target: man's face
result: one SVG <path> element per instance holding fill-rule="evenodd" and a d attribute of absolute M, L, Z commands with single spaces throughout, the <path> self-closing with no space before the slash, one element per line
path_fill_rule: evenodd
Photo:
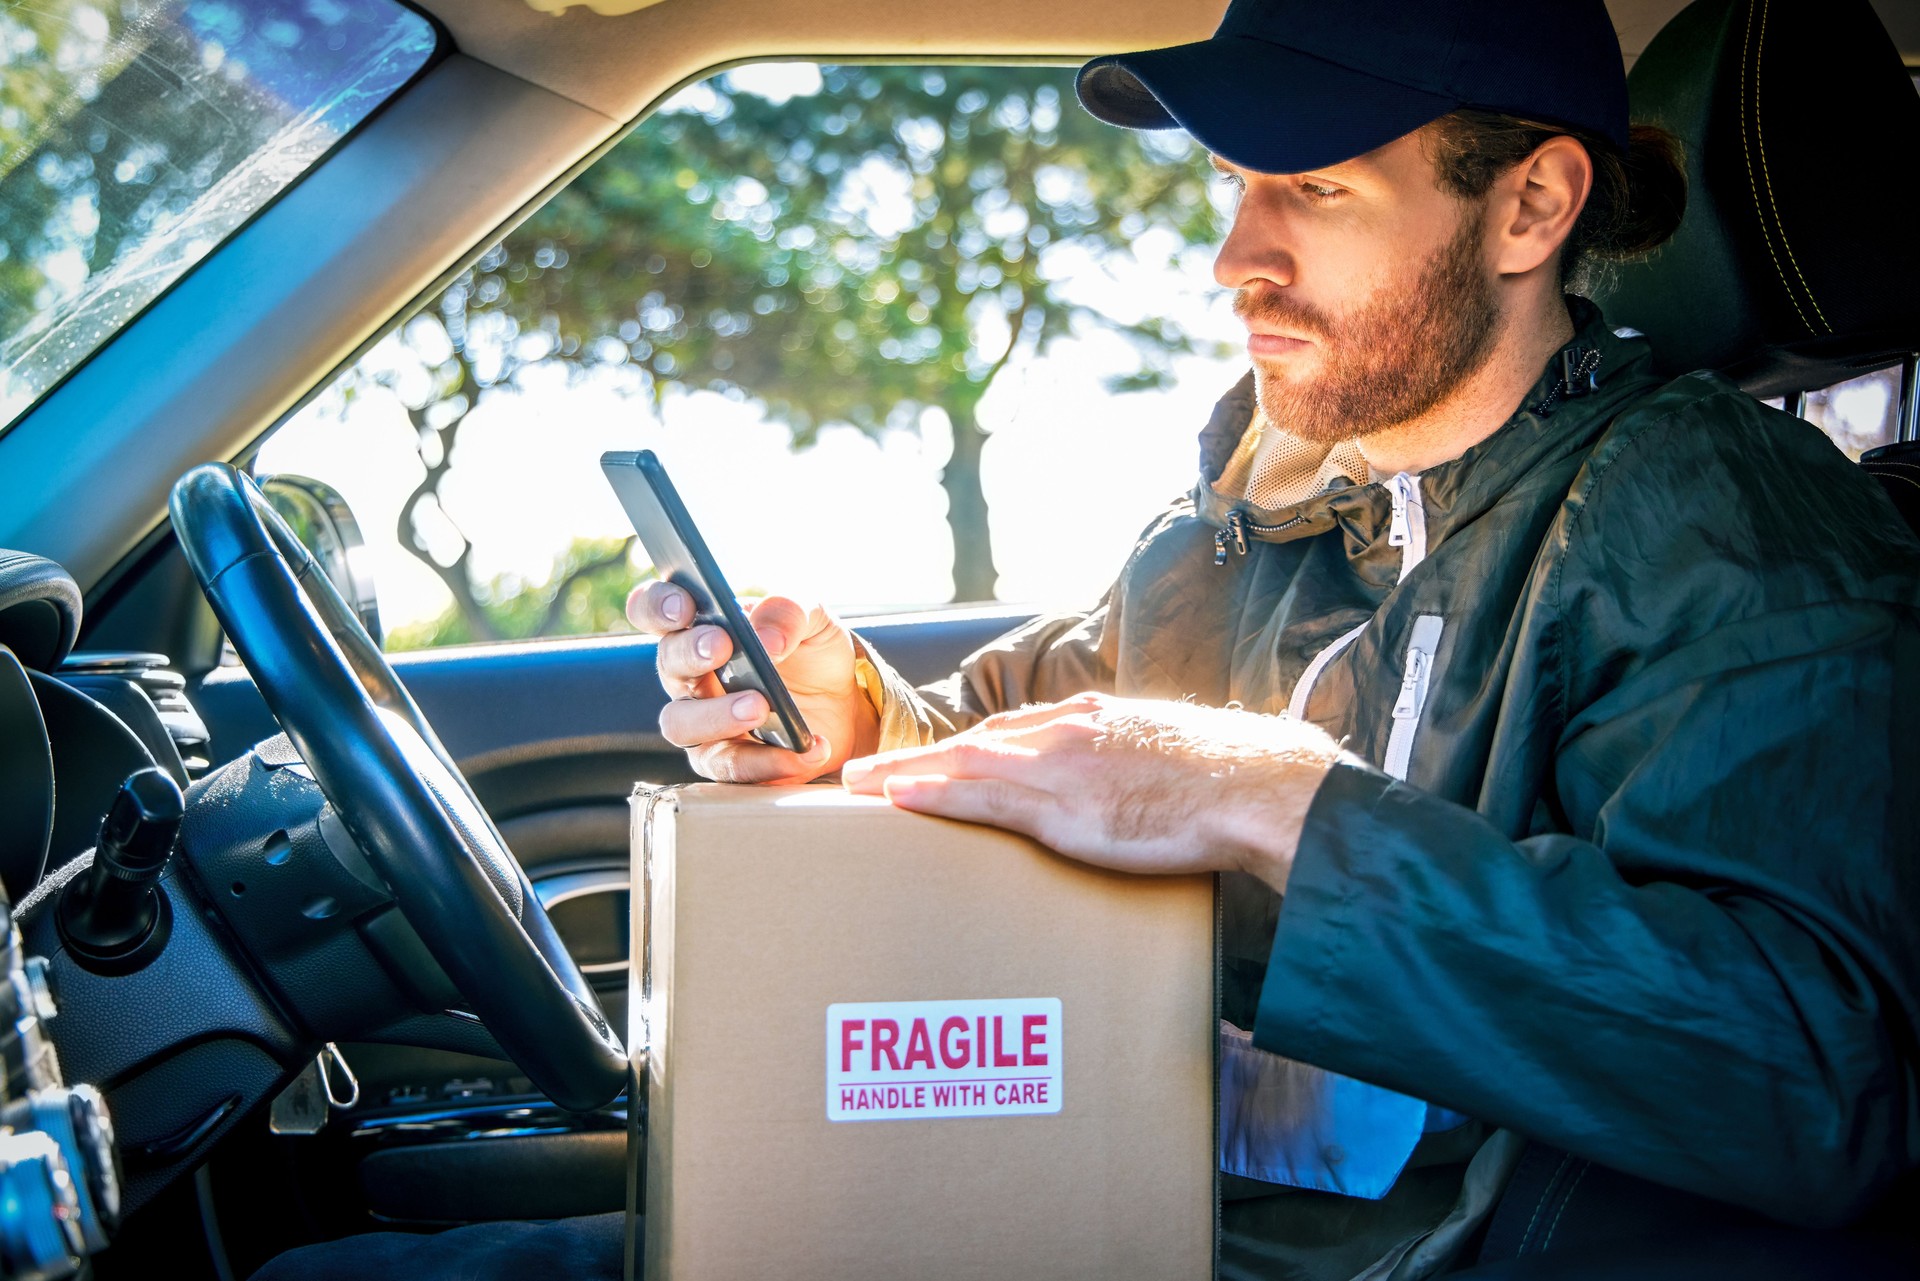
<path fill-rule="evenodd" d="M 1417 136 L 1409 135 L 1352 161 L 1307 174 L 1263 175 L 1214 161 L 1241 192 L 1232 227 L 1215 263 L 1216 280 L 1236 290 L 1235 311 L 1248 326 L 1259 404 L 1268 421 L 1297 436 L 1328 443 L 1369 435 L 1422 416 L 1486 362 L 1500 314 L 1484 252 L 1482 207 L 1443 192 Z"/>

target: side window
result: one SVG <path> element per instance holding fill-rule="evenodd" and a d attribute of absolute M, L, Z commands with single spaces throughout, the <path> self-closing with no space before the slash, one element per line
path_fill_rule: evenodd
<path fill-rule="evenodd" d="M 1141 525 L 1192 482 L 1194 433 L 1243 368 L 1240 328 L 1209 272 L 1218 211 L 1205 158 L 1182 134 L 1136 134 L 1097 124 L 1074 104 L 1070 68 L 886 67 L 783 63 L 736 69 L 685 89 L 262 444 L 256 470 L 307 474 L 342 491 L 367 535 L 391 648 L 625 630 L 620 606 L 645 562 L 596 464 L 604 449 L 653 448 L 665 461 L 737 591 L 793 593 L 856 614 L 980 600 L 1089 604 L 1117 571 Z"/>
<path fill-rule="evenodd" d="M 1896 365 L 1808 394 L 1804 412 L 1805 419 L 1823 431 L 1856 462 L 1865 451 L 1897 440 L 1901 379 L 1901 369 Z"/>

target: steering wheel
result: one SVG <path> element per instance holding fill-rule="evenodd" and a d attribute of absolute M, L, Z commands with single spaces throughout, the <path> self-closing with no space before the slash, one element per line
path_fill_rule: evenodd
<path fill-rule="evenodd" d="M 546 1095 L 565 1108 L 584 1111 L 605 1104 L 627 1086 L 629 1060 L 590 987 L 558 937 L 519 865 L 391 666 L 324 573 L 250 478 L 224 463 L 193 468 L 175 484 L 170 501 L 172 524 L 202 590 L 270 708 L 369 861 L 387 882 L 402 913 L 502 1048 Z"/>

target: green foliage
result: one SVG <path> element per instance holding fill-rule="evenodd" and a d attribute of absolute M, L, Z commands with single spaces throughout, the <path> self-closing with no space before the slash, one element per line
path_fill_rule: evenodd
<path fill-rule="evenodd" d="M 1174 357 L 1202 345 L 1165 317 L 1124 324 L 1075 300 L 1062 282 L 1062 262 L 1098 262 L 1129 251 L 1150 230 L 1170 231 L 1176 249 L 1211 239 L 1215 230 L 1204 157 L 1180 134 L 1129 133 L 1096 122 L 1073 101 L 1072 71 L 1055 67 L 822 67 L 820 91 L 777 103 L 716 76 L 646 122 L 456 281 L 407 328 L 408 343 L 430 374 L 408 401 L 429 473 L 415 499 L 423 502 L 449 464 L 460 421 L 477 400 L 534 365 L 556 361 L 577 372 L 625 369 L 654 398 L 701 389 L 760 403 L 805 448 L 826 424 L 847 424 L 869 433 L 917 428 L 925 410 L 943 411 L 955 445 L 943 477 L 955 547 L 955 599 L 992 599 L 995 579 L 979 463 L 986 436 L 976 409 L 998 373 L 1019 353 L 1043 354 L 1059 338 L 1103 328 L 1126 336 L 1140 356 L 1139 369 L 1113 382 L 1117 391 L 1163 387 Z M 462 570 L 429 557 L 410 516 L 400 534 L 459 596 Z"/>
<path fill-rule="evenodd" d="M 632 540 L 577 539 L 556 562 L 551 576 L 535 584 L 513 575 L 498 575 L 476 586 L 472 597 L 492 629 L 490 635 L 476 635 L 470 618 L 457 601 L 435 618 L 394 629 L 386 637 L 385 648 L 390 652 L 468 643 L 478 640 L 512 640 L 546 636 L 593 635 L 632 630 L 623 613 L 626 596 L 637 580 L 626 555 Z M 640 582 L 652 576 L 650 570 L 638 577 Z"/>
<path fill-rule="evenodd" d="M 717 78 L 690 108 L 660 114 L 554 199 L 441 299 L 440 314 L 460 324 L 503 313 L 532 346 L 573 362 L 637 363 L 659 395 L 674 387 L 736 391 L 762 403 L 805 444 L 823 423 L 846 423 L 868 431 L 912 423 L 920 408 L 972 409 L 1010 353 L 1025 345 L 1039 353 L 1068 332 L 1114 323 L 1068 298 L 1048 268 L 1049 257 L 1074 248 L 1103 259 L 1157 227 L 1175 231 L 1182 244 L 1207 240 L 1214 230 L 1204 162 L 1181 135 L 1132 134 L 1096 122 L 1073 102 L 1071 70 L 1005 67 L 894 68 L 824 67 L 822 91 L 777 104 Z M 1153 366 L 1192 342 L 1177 326 L 1161 321 L 1147 331 L 1125 330 Z"/>

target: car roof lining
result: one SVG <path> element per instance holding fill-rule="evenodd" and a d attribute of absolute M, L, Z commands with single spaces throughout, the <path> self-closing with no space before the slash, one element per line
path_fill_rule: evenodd
<path fill-rule="evenodd" d="M 441 22 L 464 53 L 620 121 L 632 119 L 671 85 L 712 66 L 768 57 L 1058 56 L 1063 60 L 1187 42 L 1209 35 L 1225 4 L 1169 5 L 1163 0 L 1060 0 L 1044 6 L 1025 0 L 983 0 L 959 6 L 909 6 L 870 0 L 665 0 L 631 12 L 606 17 L 577 2 L 559 15 L 539 11 L 530 0 L 425 0 L 419 5 Z M 1684 0 L 1608 0 L 1628 63 L 1684 4 Z M 1909 63 L 1920 62 L 1920 5 L 1912 0 L 1872 0 Z"/>

